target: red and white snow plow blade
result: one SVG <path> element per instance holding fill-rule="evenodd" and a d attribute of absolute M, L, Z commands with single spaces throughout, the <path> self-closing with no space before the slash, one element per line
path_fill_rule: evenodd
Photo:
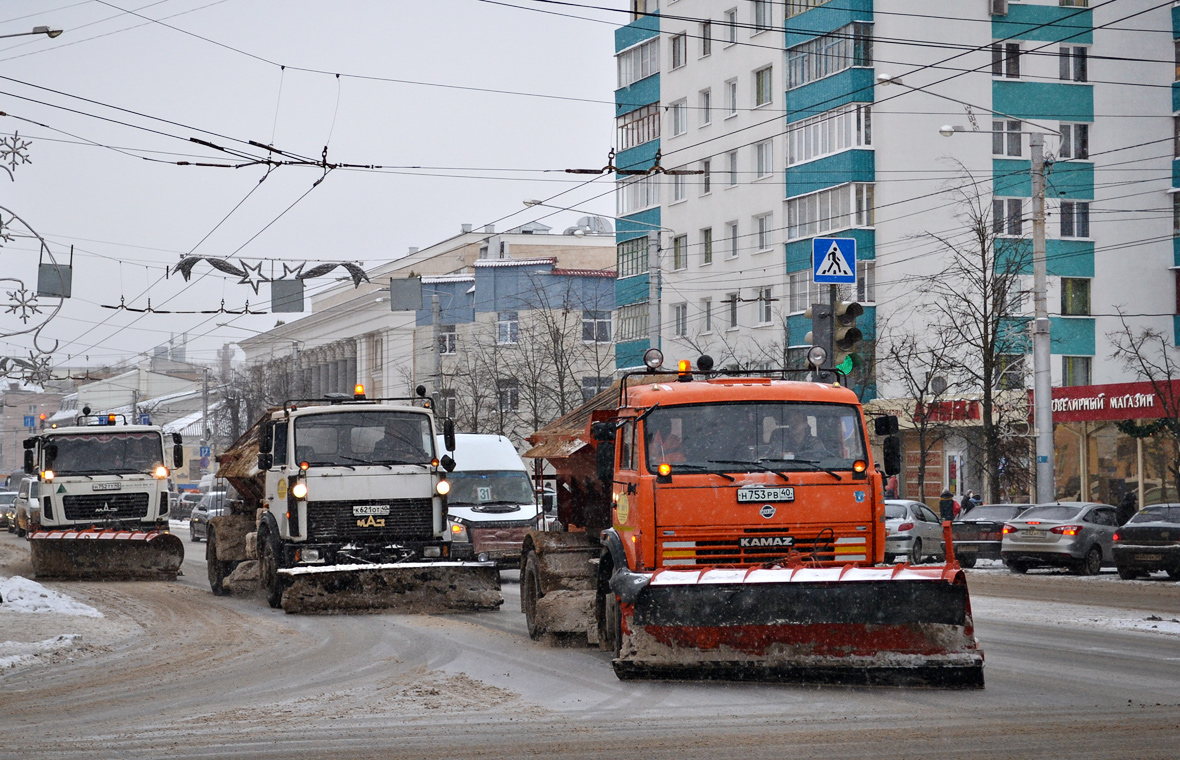
<path fill-rule="evenodd" d="M 711 569 L 702 571 L 662 570 L 649 574 L 617 572 L 610 586 L 619 596 L 620 647 L 613 666 L 620 678 L 712 678 L 909 685 L 916 684 L 973 688 L 983 688 L 983 655 L 975 639 L 965 576 L 957 564 L 926 567 L 887 567 Z"/>
<path fill-rule="evenodd" d="M 103 529 L 82 530 L 37 530 L 28 535 L 35 578 L 102 580 L 172 580 L 176 578 L 184 557 L 183 541 L 174 535 L 159 531 L 126 531 Z"/>

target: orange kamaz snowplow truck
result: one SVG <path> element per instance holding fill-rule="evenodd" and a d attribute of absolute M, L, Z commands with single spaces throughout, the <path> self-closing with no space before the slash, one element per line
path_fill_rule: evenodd
<path fill-rule="evenodd" d="M 712 360 L 701 356 L 695 372 L 683 361 L 678 374 L 628 374 L 616 385 L 535 434 L 527 456 L 547 459 L 557 472 L 559 531 L 530 533 L 522 548 L 521 597 L 531 637 L 566 640 L 581 635 L 614 653 L 613 667 L 620 678 L 711 678 L 905 684 L 983 687 L 983 655 L 975 639 L 965 575 L 949 550 L 946 564 L 935 566 L 884 565 L 885 528 L 882 475 L 874 469 L 862 408 L 852 390 L 832 384 L 710 372 Z M 887 473 L 900 467 L 895 438 L 885 455 Z M 879 420 L 879 430 L 896 432 L 896 419 Z M 644 362 L 658 368 L 663 358 L 649 353 Z"/>

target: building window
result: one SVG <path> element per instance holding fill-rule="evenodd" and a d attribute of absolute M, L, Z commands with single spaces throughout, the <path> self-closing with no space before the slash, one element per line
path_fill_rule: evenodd
<path fill-rule="evenodd" d="M 659 205 L 659 193 L 660 183 L 656 175 L 629 178 L 616 182 L 616 188 L 617 216 L 623 216 Z"/>
<path fill-rule="evenodd" d="M 738 185 L 738 151 L 733 151 L 728 154 L 728 183 L 731 188 Z"/>
<path fill-rule="evenodd" d="M 497 343 L 503 345 L 511 345 L 518 343 L 519 329 L 518 312 L 514 311 L 497 312 Z"/>
<path fill-rule="evenodd" d="M 687 105 L 686 101 L 682 100 L 671 104 L 669 108 L 672 128 L 672 135 L 676 136 L 684 134 L 687 130 Z"/>
<path fill-rule="evenodd" d="M 701 230 L 702 265 L 706 265 L 711 264 L 713 259 L 713 233 L 712 228 L 705 228 Z"/>
<path fill-rule="evenodd" d="M 754 72 L 755 107 L 760 107 L 771 103 L 773 98 L 772 79 L 772 74 L 773 68 L 768 66 Z"/>
<path fill-rule="evenodd" d="M 583 310 L 582 317 L 583 334 L 582 338 L 585 343 L 609 343 L 611 339 L 611 320 L 609 311 L 595 310 Z"/>
<path fill-rule="evenodd" d="M 453 389 L 444 389 L 439 392 L 439 399 L 440 411 L 444 417 L 454 419 L 458 414 L 458 401 L 457 392 Z"/>
<path fill-rule="evenodd" d="M 687 304 L 682 303 L 673 306 L 673 313 L 674 333 L 676 337 L 687 337 Z"/>
<path fill-rule="evenodd" d="M 586 376 L 582 378 L 582 389 L 583 401 L 586 402 L 598 395 L 600 393 L 609 389 L 612 384 L 612 378 L 608 376 Z"/>
<path fill-rule="evenodd" d="M 623 342 L 636 340 L 647 337 L 649 329 L 649 307 L 647 303 L 639 303 L 620 307 L 617 311 L 618 327 L 618 341 Z"/>
<path fill-rule="evenodd" d="M 711 90 L 707 89 L 699 92 L 700 114 L 700 126 L 703 127 L 711 124 Z"/>
<path fill-rule="evenodd" d="M 1172 193 L 1173 205 L 1173 237 L 1180 237 L 1180 193 Z"/>
<path fill-rule="evenodd" d="M 641 237 L 618 244 L 618 262 L 617 269 L 619 278 L 632 276 L 644 273 L 648 268 L 648 244 L 647 239 Z"/>
<path fill-rule="evenodd" d="M 705 21 L 700 24 L 701 58 L 711 55 L 712 31 L 712 26 L 711 21 Z"/>
<path fill-rule="evenodd" d="M 1174 128 L 1173 158 L 1180 158 L 1180 116 L 1173 116 Z"/>
<path fill-rule="evenodd" d="M 659 72 L 659 38 L 657 37 L 617 54 L 618 85 L 620 89 Z"/>
<path fill-rule="evenodd" d="M 673 238 L 673 270 L 679 270 L 687 269 L 687 235 L 680 235 Z"/>
<path fill-rule="evenodd" d="M 1020 59 L 1021 49 L 1020 44 L 1011 42 L 1003 43 L 996 42 L 991 45 L 992 61 L 991 72 L 993 77 L 1014 78 L 1020 78 Z"/>
<path fill-rule="evenodd" d="M 737 79 L 726 81 L 726 87 L 728 99 L 728 106 L 729 116 L 735 116 L 738 111 L 738 96 Z"/>
<path fill-rule="evenodd" d="M 734 8 L 729 10 L 725 11 L 724 15 L 727 28 L 727 42 L 730 46 L 737 43 L 737 9 Z"/>
<path fill-rule="evenodd" d="M 671 68 L 676 69 L 682 67 L 686 64 L 687 52 L 687 35 L 683 33 L 671 36 Z"/>
<path fill-rule="evenodd" d="M 1059 6 L 1064 7 L 1088 7 L 1088 0 L 1059 0 Z"/>
<path fill-rule="evenodd" d="M 1090 236 L 1089 224 L 1090 220 L 1090 206 L 1089 202 L 1062 201 L 1060 205 L 1060 238 L 1086 238 Z"/>
<path fill-rule="evenodd" d="M 686 199 L 687 175 L 679 173 L 677 174 L 671 174 L 671 180 L 673 188 L 673 193 L 672 202 L 682 201 Z M 686 167 L 679 167 L 680 171 Z"/>
<path fill-rule="evenodd" d="M 701 195 L 706 195 L 711 193 L 711 159 L 705 159 L 700 163 L 701 173 Z"/>
<path fill-rule="evenodd" d="M 789 312 L 793 314 L 805 311 L 810 305 L 810 295 L 812 274 L 811 270 L 804 270 L 788 274 L 789 301 L 788 306 Z"/>
<path fill-rule="evenodd" d="M 807 195 L 790 198 L 787 202 L 787 226 L 789 239 L 807 237 L 852 226 L 873 226 L 875 214 L 873 184 L 854 183 L 828 189 Z"/>
<path fill-rule="evenodd" d="M 872 24 L 854 23 L 830 33 L 793 47 L 787 50 L 788 90 L 837 73 L 852 67 L 872 67 Z"/>
<path fill-rule="evenodd" d="M 875 302 L 875 260 L 864 260 L 857 262 L 857 295 L 856 300 L 860 303 L 871 303 Z"/>
<path fill-rule="evenodd" d="M 728 309 L 728 329 L 735 329 L 739 326 L 738 319 L 739 293 L 733 292 L 726 295 L 726 302 Z"/>
<path fill-rule="evenodd" d="M 851 148 L 871 146 L 871 106 L 867 104 L 850 104 L 791 124 L 787 129 L 788 165 L 793 165 Z"/>
<path fill-rule="evenodd" d="M 707 334 L 712 332 L 711 313 L 711 299 L 707 298 L 701 300 L 702 323 L 703 333 Z"/>
<path fill-rule="evenodd" d="M 1064 46 L 1059 48 L 1059 79 L 1065 81 L 1086 82 L 1088 77 L 1087 66 L 1087 48 L 1080 46 Z"/>
<path fill-rule="evenodd" d="M 770 0 L 752 0 L 754 8 L 754 20 L 755 34 L 762 31 L 769 31 L 772 27 L 772 13 Z"/>
<path fill-rule="evenodd" d="M 497 381 L 498 403 L 500 412 L 514 412 L 518 410 L 519 406 L 519 390 L 518 381 L 514 378 L 499 378 Z"/>
<path fill-rule="evenodd" d="M 772 305 L 773 301 L 772 294 L 772 288 L 768 287 L 759 289 L 758 302 L 758 308 L 759 324 L 770 324 L 772 321 Z"/>
<path fill-rule="evenodd" d="M 1090 312 L 1090 296 L 1091 280 L 1086 278 L 1070 278 L 1062 277 L 1061 281 L 1061 314 L 1065 316 L 1088 316 Z"/>
<path fill-rule="evenodd" d="M 738 241 L 739 233 L 738 222 L 727 223 L 728 253 L 730 258 L 736 258 L 739 253 Z"/>
<path fill-rule="evenodd" d="M 449 325 L 441 325 L 440 328 L 438 349 L 440 354 L 445 355 L 452 355 L 456 353 L 457 343 L 457 334 L 455 325 L 451 324 Z"/>
<path fill-rule="evenodd" d="M 992 125 L 993 129 L 992 150 L 993 155 L 1010 156 L 1018 157 L 1022 155 L 1022 122 L 1018 120 L 993 120 Z"/>
<path fill-rule="evenodd" d="M 1060 158 L 1086 159 L 1089 157 L 1089 124 L 1083 123 L 1072 124 L 1063 123 L 1060 125 L 1061 137 L 1059 156 Z"/>
<path fill-rule="evenodd" d="M 791 18 L 813 8 L 826 4 L 830 0 L 786 0 L 786 17 Z"/>
<path fill-rule="evenodd" d="M 998 358 L 1000 367 L 998 385 L 1001 390 L 1019 390 L 1024 388 L 1026 383 L 1026 357 L 1022 354 L 1000 354 Z"/>
<path fill-rule="evenodd" d="M 1092 384 L 1091 357 L 1083 356 L 1063 356 L 1063 386 L 1083 386 Z"/>
<path fill-rule="evenodd" d="M 772 214 L 764 214 L 754 218 L 756 233 L 758 251 L 765 251 L 771 249 Z"/>
<path fill-rule="evenodd" d="M 768 140 L 756 144 L 755 149 L 755 163 L 756 177 L 761 178 L 771 176 L 774 170 L 773 161 L 773 140 Z"/>
<path fill-rule="evenodd" d="M 652 104 L 623 115 L 616 119 L 618 150 L 622 151 L 660 138 L 660 108 L 658 104 Z"/>
<path fill-rule="evenodd" d="M 992 230 L 995 235 L 1019 236 L 1023 235 L 1022 228 L 1023 215 L 1022 217 L 1023 200 L 1019 198 L 993 199 L 992 208 L 993 217 L 992 222 Z"/>

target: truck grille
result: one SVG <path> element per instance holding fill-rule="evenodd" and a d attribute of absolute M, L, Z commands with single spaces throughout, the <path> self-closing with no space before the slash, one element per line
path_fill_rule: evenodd
<path fill-rule="evenodd" d="M 119 519 L 144 518 L 148 514 L 150 494 L 142 492 L 125 493 L 84 494 L 64 495 L 62 500 L 66 519 L 71 521 L 98 520 L 106 521 Z"/>
<path fill-rule="evenodd" d="M 427 541 L 433 539 L 433 515 L 431 498 L 421 499 L 387 500 L 363 500 L 331 502 L 308 502 L 307 507 L 309 540 L 315 542 L 357 541 L 365 544 L 410 541 Z M 378 506 L 389 506 L 389 514 L 359 517 L 353 514 L 353 506 Z"/>
<path fill-rule="evenodd" d="M 713 566 L 741 566 L 758 565 L 786 557 L 790 551 L 797 551 L 802 562 L 835 562 L 844 560 L 845 551 L 837 552 L 837 541 L 830 535 L 810 538 L 794 536 L 790 546 L 742 546 L 739 536 L 716 537 L 681 535 L 677 532 L 677 536 L 661 537 L 659 545 L 662 566 L 692 565 Z M 763 531 L 749 531 L 744 537 L 758 537 Z M 860 556 L 864 554 L 863 539 L 857 547 Z M 786 535 L 785 531 L 775 531 L 775 535 Z"/>

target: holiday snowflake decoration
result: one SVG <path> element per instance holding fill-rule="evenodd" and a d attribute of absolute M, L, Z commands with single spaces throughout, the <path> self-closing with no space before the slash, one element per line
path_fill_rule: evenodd
<path fill-rule="evenodd" d="M 17 314 L 26 325 L 31 317 L 42 312 L 37 302 L 37 295 L 22 286 L 17 291 L 7 291 L 10 303 L 7 308 L 7 312 Z"/>
<path fill-rule="evenodd" d="M 44 239 L 21 218 L 6 208 L 0 207 L 0 242 L 35 241 L 39 255 L 33 256 L 27 251 L 0 249 L 0 291 L 6 294 L 4 308 L 0 310 L 0 340 L 11 346 L 19 346 L 20 355 L 0 356 L 0 379 L 11 379 L 39 385 L 50 379 L 52 353 L 58 348 L 57 340 L 48 346 L 42 344 L 42 331 L 61 309 L 64 298 L 42 287 L 42 274 L 61 283 L 66 277 L 68 266 L 57 262 Z M 19 141 L 5 141 L 0 151 L 3 161 L 10 162 L 14 153 L 19 154 L 28 143 Z"/>
<path fill-rule="evenodd" d="M 14 132 L 12 136 L 6 136 L 0 139 L 0 168 L 4 168 L 10 179 L 14 181 L 13 171 L 20 165 L 31 163 L 27 150 L 31 143 L 19 137 L 18 133 Z"/>
<path fill-rule="evenodd" d="M 278 278 L 270 278 L 261 273 L 262 261 L 254 265 L 244 262 L 235 262 L 215 257 L 197 256 L 190 256 L 181 259 L 173 268 L 171 272 L 181 274 L 186 282 L 190 280 L 195 265 L 203 260 L 209 263 L 214 269 L 239 278 L 239 284 L 249 285 L 257 295 L 262 282 L 272 282 L 289 279 L 296 280 L 305 280 L 323 276 L 340 266 L 346 269 L 354 283 L 354 287 L 359 287 L 361 282 L 369 282 L 369 278 L 362 267 L 353 262 L 340 262 L 319 264 L 303 272 L 306 262 L 293 266 L 283 263 L 284 274 Z"/>

